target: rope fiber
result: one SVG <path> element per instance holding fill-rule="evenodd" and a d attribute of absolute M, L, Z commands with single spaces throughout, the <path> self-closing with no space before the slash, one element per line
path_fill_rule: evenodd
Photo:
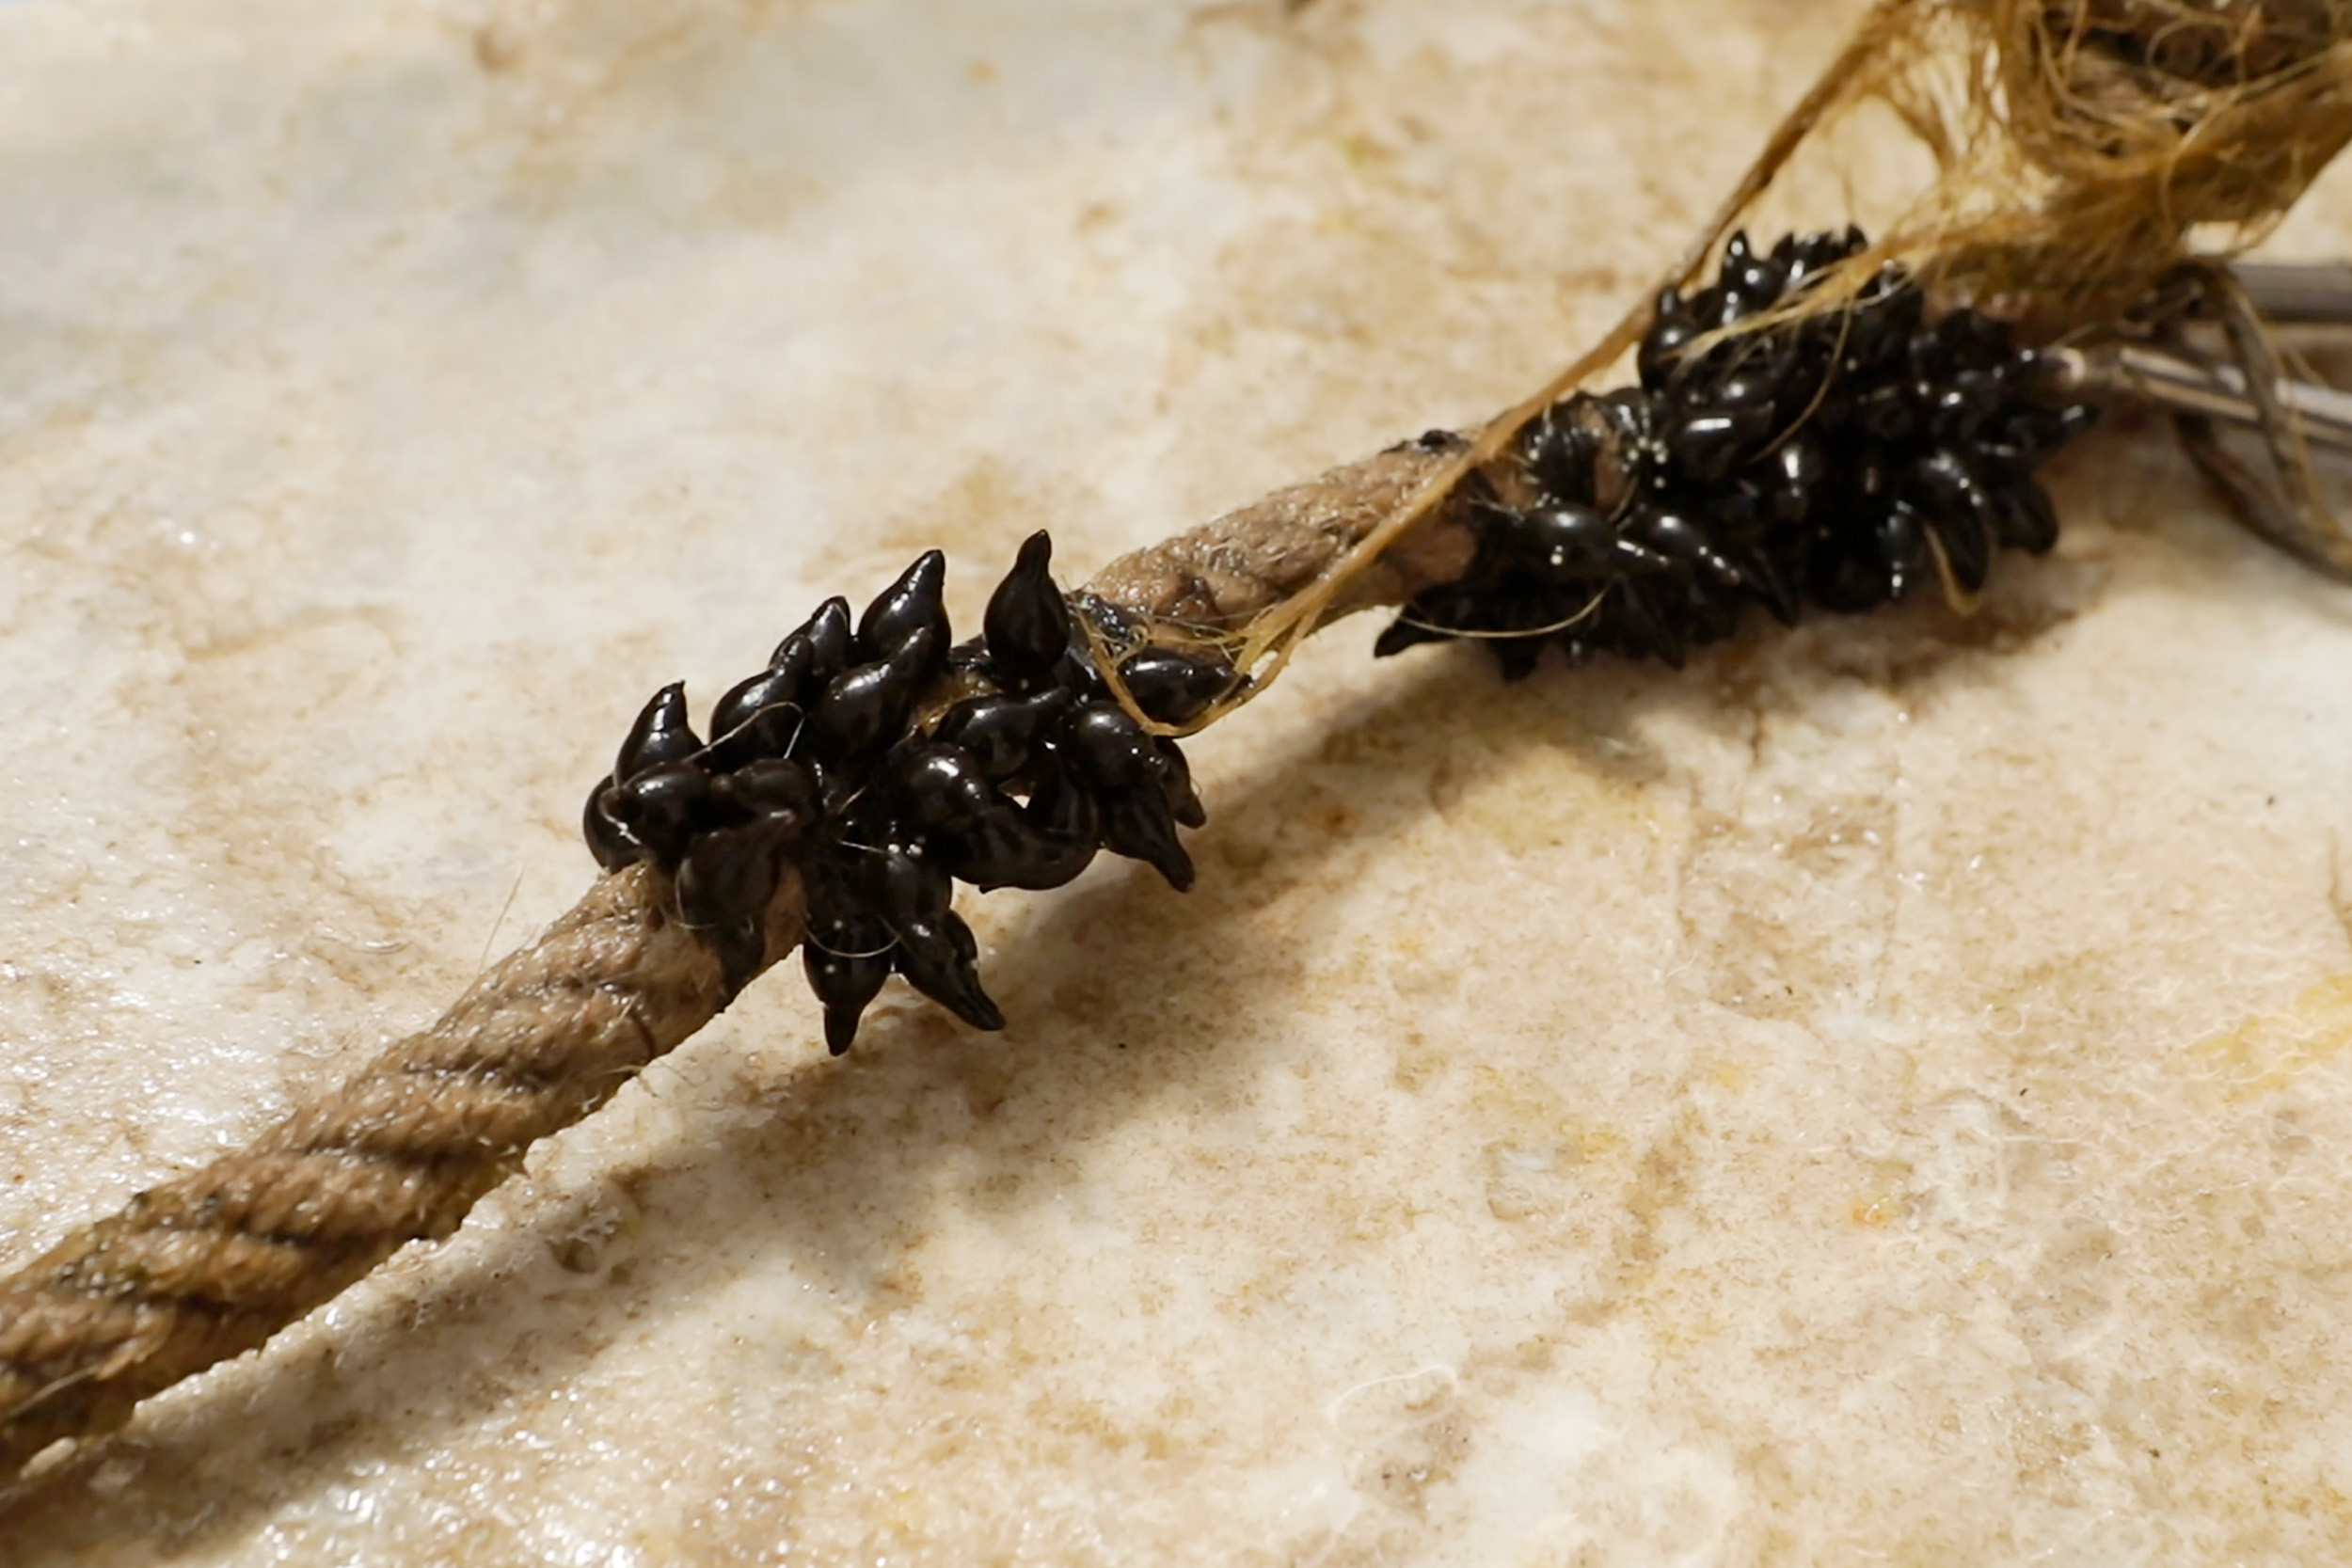
<path fill-rule="evenodd" d="M 0 1279 L 0 1481 L 55 1442 L 116 1430 L 144 1399 L 261 1344 L 370 1273 L 407 1242 L 450 1236 L 480 1198 L 515 1172 L 532 1145 L 579 1121 L 716 1016 L 732 991 L 714 945 L 676 917 L 670 879 L 643 863 L 602 877 L 572 910 L 485 974 L 432 1026 L 401 1041 L 338 1088 L 291 1113 L 246 1148 L 145 1192 Z M 1089 592 L 1140 617 L 1233 626 L 1320 578 L 1446 458 L 1409 445 L 1335 470 L 1112 563 Z M 1400 602 L 1467 565 L 1470 533 L 1438 519 L 1366 597 L 1359 590 L 1348 609 Z M 766 911 L 766 967 L 793 951 L 803 937 L 802 884 L 787 870 Z"/>

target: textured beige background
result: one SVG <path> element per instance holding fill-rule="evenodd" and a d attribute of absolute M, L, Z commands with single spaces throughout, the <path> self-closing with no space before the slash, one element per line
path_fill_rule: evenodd
<path fill-rule="evenodd" d="M 800 986 L 775 980 L 532 1164 L 448 1246 L 415 1251 L 260 1355 L 185 1387 L 0 1510 L 0 1560 L 49 1563 L 1115 1563 L 2312 1562 L 2352 1556 L 2352 976 L 2339 865 L 2352 804 L 2352 603 L 2224 525 L 2160 438 L 2115 427 L 2058 473 L 2069 539 L 1963 622 L 1938 606 L 1746 641 L 1684 672 L 1604 668 L 1503 689 L 1467 653 L 1368 661 L 1369 624 L 1342 626 L 1195 755 L 1212 816 L 1188 898 L 1120 864 L 1055 896 L 994 895 L 977 913 L 1009 1031 L 980 1038 L 895 992 L 846 1064 L 823 1060 Z M 1024 532 L 1051 525 L 1073 571 L 1327 463 L 1512 400 L 1588 339 L 1680 242 L 1853 10 L 1796 1 L 475 0 L 358 5 L 34 2 L 0 8 L 0 1259 L 22 1257 L 152 1179 L 228 1147 L 438 1006 L 584 884 L 575 803 L 642 696 L 681 673 L 707 701 L 828 591 L 871 592 L 920 546 L 950 546 L 965 621 Z M 2284 243 L 2352 251 L 2352 194 L 2320 194 Z M 1830 177 L 1797 200 L 1843 216 Z"/>

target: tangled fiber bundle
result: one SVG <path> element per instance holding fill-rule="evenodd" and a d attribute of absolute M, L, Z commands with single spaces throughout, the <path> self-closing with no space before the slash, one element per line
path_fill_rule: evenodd
<path fill-rule="evenodd" d="M 1824 300 L 1867 285 L 1868 269 L 1886 257 L 1903 257 L 1932 292 L 2027 322 L 2039 337 L 2109 322 L 2133 310 L 2184 261 L 2232 254 L 2260 239 L 2352 136 L 2352 7 L 2340 0 L 1886 0 L 1865 26 L 1872 46 L 1834 87 L 1827 115 L 1873 100 L 1888 105 L 1933 156 L 1942 174 Z"/>

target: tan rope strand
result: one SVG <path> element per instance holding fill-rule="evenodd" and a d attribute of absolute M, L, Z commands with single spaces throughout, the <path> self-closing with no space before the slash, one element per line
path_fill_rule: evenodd
<path fill-rule="evenodd" d="M 120 1212 L 84 1227 L 0 1281 L 0 1481 L 55 1441 L 113 1431 L 149 1396 L 250 1349 L 367 1275 L 408 1241 L 450 1235 L 476 1202 L 515 1169 L 532 1145 L 594 1112 L 635 1072 L 684 1041 L 717 1014 L 726 991 L 712 948 L 668 911 L 668 882 L 642 864 L 600 879 L 578 906 L 483 976 L 433 1027 L 402 1041 L 337 1089 L 292 1113 L 245 1149 L 135 1196 Z M 1113 563 L 1089 588 L 1098 597 L 1145 617 L 1233 626 L 1322 575 L 1447 458 L 1410 447 L 1351 464 Z M 1468 530 L 1433 530 L 1367 584 L 1395 603 L 1468 567 Z M 769 910 L 766 952 L 788 955 L 802 940 L 800 886 L 788 874 Z"/>
<path fill-rule="evenodd" d="M 251 1348 L 368 1273 L 407 1241 L 449 1235 L 479 1198 L 511 1173 L 532 1143 L 585 1117 L 644 1066 L 685 1039 L 714 1016 L 723 993 L 719 965 L 706 942 L 663 911 L 667 883 L 643 865 L 606 877 L 533 942 L 490 970 L 432 1028 L 400 1042 L 342 1086 L 293 1113 L 245 1149 L 135 1196 L 118 1213 L 85 1227 L 0 1282 L 0 1477 L 12 1473 L 53 1440 L 112 1430 L 147 1396 Z M 771 921 L 771 951 L 788 951 L 797 935 L 798 883 L 788 879 Z"/>
<path fill-rule="evenodd" d="M 1104 567 L 1086 589 L 1098 598 L 1150 618 L 1210 632 L 1232 632 L 1325 580 L 1331 569 L 1416 496 L 1431 477 L 1454 466 L 1454 451 L 1412 445 L 1395 448 L 1273 493 L 1187 532 L 1120 557 Z M 1424 588 L 1460 577 L 1469 566 L 1475 544 L 1467 527 L 1424 529 L 1400 540 L 1355 580 L 1335 613 L 1404 602 Z"/>

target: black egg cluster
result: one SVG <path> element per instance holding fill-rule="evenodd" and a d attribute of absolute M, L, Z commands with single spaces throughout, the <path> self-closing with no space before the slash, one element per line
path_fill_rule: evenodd
<path fill-rule="evenodd" d="M 804 971 L 825 1009 L 827 1041 L 836 1055 L 850 1048 L 862 1014 L 893 972 L 979 1029 L 1001 1028 L 1003 1018 L 978 981 L 975 936 L 950 907 L 953 884 L 1045 889 L 1073 880 L 1102 848 L 1146 862 L 1181 892 L 1195 876 L 1176 829 L 1206 820 L 1178 745 L 1146 732 L 1111 695 L 1090 648 L 1128 648 L 1116 668 L 1136 707 L 1158 721 L 1180 725 L 1201 716 L 1236 680 L 1224 659 L 1146 641 L 1110 605 L 1065 596 L 1049 577 L 1051 541 L 1042 531 L 1029 538 L 987 606 L 981 639 L 952 646 L 941 553 L 925 553 L 853 623 L 847 600 L 831 598 L 777 646 L 767 668 L 732 688 L 711 710 L 707 742 L 691 728 L 682 685 L 667 686 L 644 706 L 583 813 L 587 843 L 607 870 L 649 859 L 672 876 L 680 914 L 715 942 L 733 993 L 765 964 L 764 913 L 787 864 L 801 875 L 805 903 Z"/>
<path fill-rule="evenodd" d="M 2032 473 L 2040 462 L 2090 421 L 2090 406 L 2054 404 L 2041 395 L 2039 356 L 2014 344 L 2005 324 L 1963 309 L 1928 322 L 1922 290 L 1892 262 L 1846 308 L 1732 336 L 1692 353 L 1702 337 L 1792 300 L 1867 243 L 1854 230 L 1788 238 L 1760 255 L 1739 234 L 1728 243 L 1717 281 L 1687 297 L 1669 289 L 1639 350 L 1640 386 L 1599 396 L 1572 395 L 1530 422 L 1509 458 L 1516 467 L 1470 501 L 1481 542 L 1469 576 L 1419 595 L 1378 640 L 1379 655 L 1467 633 L 1486 639 L 1509 679 L 1526 675 L 1548 642 L 1578 658 L 1603 650 L 1680 665 L 1688 648 L 1725 638 L 1749 601 L 1791 624 L 1805 605 L 1849 613 L 1890 602 L 1932 575 L 1964 596 L 1983 587 L 1997 546 L 2045 552 L 2057 539 L 2058 518 Z"/>

